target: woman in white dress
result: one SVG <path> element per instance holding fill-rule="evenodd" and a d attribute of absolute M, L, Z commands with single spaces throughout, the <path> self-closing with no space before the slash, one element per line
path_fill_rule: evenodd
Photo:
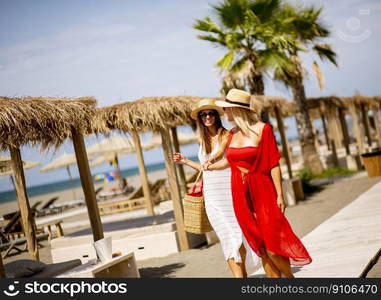
<path fill-rule="evenodd" d="M 214 230 L 220 241 L 223 252 L 229 266 L 234 276 L 238 278 L 247 277 L 246 266 L 245 268 L 246 249 L 243 243 L 243 235 L 235 215 L 233 207 L 231 191 L 231 173 L 230 168 L 218 171 L 213 171 L 203 170 L 203 176 L 204 184 L 203 188 L 206 211 L 209 220 Z M 174 162 L 187 165 L 197 170 L 201 170 L 204 163 L 212 161 L 213 162 L 224 157 L 215 157 L 216 152 L 220 152 L 226 145 L 228 136 L 228 132 L 222 125 L 220 116 L 224 113 L 220 107 L 216 106 L 213 100 L 209 99 L 203 99 L 198 102 L 197 107 L 191 112 L 191 117 L 197 121 L 197 125 L 200 138 L 200 146 L 198 156 L 200 164 L 189 160 L 180 153 L 174 153 Z M 257 262 L 258 258 L 253 252 L 249 250 L 252 259 Z"/>

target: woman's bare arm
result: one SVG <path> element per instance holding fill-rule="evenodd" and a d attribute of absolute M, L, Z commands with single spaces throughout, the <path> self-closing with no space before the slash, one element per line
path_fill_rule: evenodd
<path fill-rule="evenodd" d="M 186 165 L 194 169 L 199 171 L 202 169 L 201 164 L 200 164 L 188 159 L 183 155 L 181 153 L 175 152 L 173 155 L 173 159 L 175 163 L 179 163 L 185 165 Z"/>
<path fill-rule="evenodd" d="M 230 167 L 230 165 L 226 158 L 222 160 L 221 160 L 216 163 L 207 165 L 206 166 L 204 169 L 205 170 L 220 170 L 225 169 L 229 167 Z"/>
<path fill-rule="evenodd" d="M 218 149 L 216 153 L 212 156 L 214 157 L 209 158 L 207 162 L 213 163 L 217 161 L 225 152 L 228 140 L 228 132 L 225 133 L 222 139 L 222 140 L 221 144 L 220 144 Z"/>
<path fill-rule="evenodd" d="M 279 163 L 277 166 L 271 169 L 271 176 L 274 183 L 275 188 L 277 193 L 277 203 L 282 212 L 284 212 L 285 209 L 285 205 L 283 197 L 282 180 L 281 167 L 280 169 Z"/>

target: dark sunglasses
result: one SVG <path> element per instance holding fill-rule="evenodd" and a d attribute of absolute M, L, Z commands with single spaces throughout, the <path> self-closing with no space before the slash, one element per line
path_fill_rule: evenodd
<path fill-rule="evenodd" d="M 216 112 L 214 111 L 210 111 L 212 112 L 204 113 L 199 113 L 199 117 L 204 118 L 208 117 L 206 116 L 214 117 L 216 116 Z"/>

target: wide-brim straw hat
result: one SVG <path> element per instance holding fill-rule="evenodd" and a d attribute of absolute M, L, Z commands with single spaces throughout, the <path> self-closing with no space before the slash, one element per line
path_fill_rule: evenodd
<path fill-rule="evenodd" d="M 231 89 L 226 96 L 224 101 L 215 101 L 215 104 L 221 107 L 227 108 L 228 107 L 237 107 L 242 108 L 249 109 L 254 111 L 255 109 L 251 107 L 250 103 L 251 99 L 251 95 L 245 91 L 237 89 Z"/>
<path fill-rule="evenodd" d="M 197 120 L 198 114 L 200 111 L 205 110 L 215 110 L 219 113 L 220 117 L 224 114 L 222 107 L 217 106 L 214 99 L 201 99 L 196 105 L 194 109 L 192 111 L 190 115 L 192 119 Z"/>

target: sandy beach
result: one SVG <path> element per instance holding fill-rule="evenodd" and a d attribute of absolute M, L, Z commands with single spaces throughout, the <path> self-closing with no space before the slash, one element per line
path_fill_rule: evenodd
<path fill-rule="evenodd" d="M 364 171 L 352 177 L 337 181 L 331 184 L 321 186 L 321 191 L 310 195 L 296 205 L 286 209 L 286 215 L 296 234 L 302 238 L 316 227 L 350 203 L 375 184 L 381 180 L 381 177 L 368 178 Z M 164 258 L 154 258 L 141 261 L 138 261 L 141 277 L 231 277 L 230 271 L 224 260 L 220 244 L 214 245 L 174 254 Z M 368 273 L 368 277 L 381 277 L 380 267 L 381 261 Z M 257 269 L 253 268 L 250 273 Z"/>
<path fill-rule="evenodd" d="M 301 238 L 307 234 L 323 222 L 354 200 L 361 194 L 381 180 L 381 177 L 368 178 L 366 172 L 363 171 L 350 177 L 337 180 L 331 183 L 320 186 L 320 190 L 307 196 L 305 200 L 299 202 L 296 206 L 286 208 L 286 215 L 296 234 Z M 138 261 L 138 265 L 141 276 L 150 278 L 157 277 L 222 277 L 227 278 L 232 276 L 224 260 L 221 248 L 219 243 L 210 246 L 207 246 L 169 255 L 165 257 L 147 259 Z M 69 234 L 82 230 L 89 230 L 89 226 L 87 222 L 87 213 L 83 212 L 72 217 L 65 218 L 63 225 L 65 235 Z M 49 244 L 46 240 L 42 243 L 44 247 L 40 248 L 40 258 L 43 263 L 52 263 Z M 166 177 L 165 170 L 160 170 L 149 174 L 150 181 Z M 380 262 L 368 273 L 368 277 L 381 277 L 380 268 Z M 29 258 L 27 251 L 23 253 L 9 257 L 4 260 L 5 263 L 22 258 Z M 0 210 L 7 209 L 11 211 L 17 204 L 14 202 L 2 205 Z M 113 220 L 118 219 L 118 222 L 127 222 L 127 218 L 122 214 L 113 215 Z M 135 186 L 139 185 L 139 176 L 129 177 L 129 183 Z M 64 200 L 72 195 L 72 191 L 68 190 L 60 194 L 60 201 Z M 30 199 L 32 204 L 36 201 L 47 199 L 53 195 L 49 194 L 42 197 L 34 197 Z M 251 268 L 248 273 L 254 272 L 257 268 Z"/>
<path fill-rule="evenodd" d="M 61 203 L 67 201 L 73 200 L 73 189 L 78 199 L 83 199 L 83 192 L 82 187 L 76 187 L 78 188 L 64 190 L 45 194 L 32 197 L 29 197 L 29 202 L 32 207 L 38 200 L 42 202 L 40 206 L 53 197 L 59 196 L 59 199 L 54 203 Z M 18 206 L 17 201 L 11 201 L 13 202 L 0 203 L 0 216 L 17 210 Z M 148 179 L 150 182 L 154 182 L 159 179 L 166 177 L 166 173 L 165 169 L 163 169 L 147 173 Z M 103 187 L 102 191 L 106 191 L 110 189 L 114 186 L 116 186 L 119 184 L 115 181 L 116 182 L 103 183 L 102 181 L 94 184 L 94 190 Z M 136 188 L 140 187 L 140 179 L 139 174 L 129 177 L 128 178 L 128 184 Z"/>

